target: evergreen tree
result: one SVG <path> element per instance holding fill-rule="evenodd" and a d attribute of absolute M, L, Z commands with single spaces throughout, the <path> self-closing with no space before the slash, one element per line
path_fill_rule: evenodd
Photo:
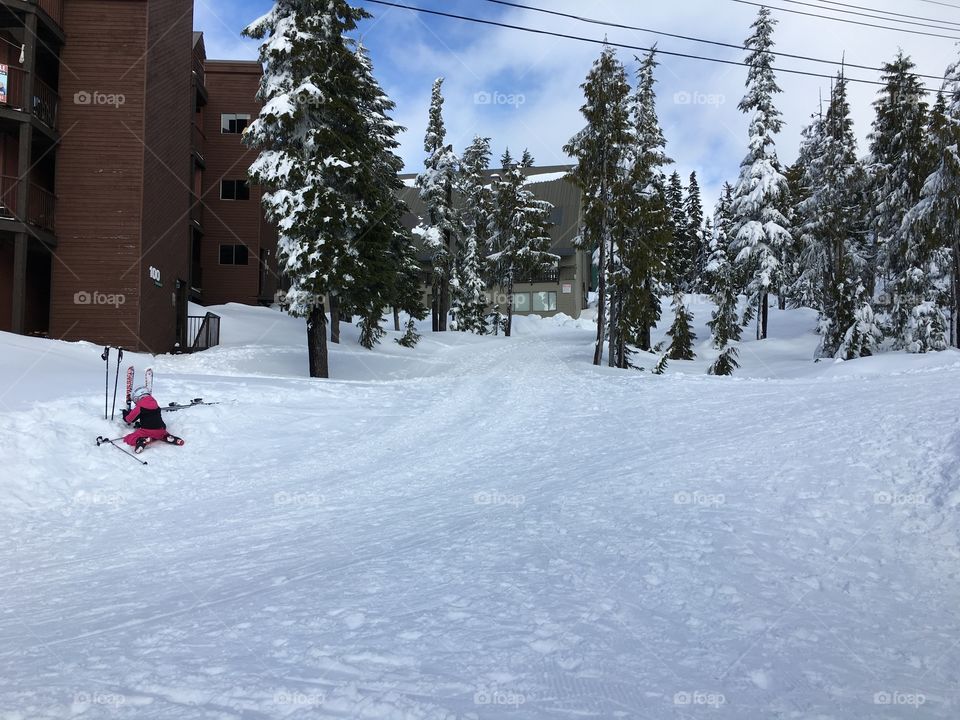
<path fill-rule="evenodd" d="M 686 246 L 689 259 L 689 271 L 685 278 L 684 287 L 687 292 L 700 292 L 703 286 L 702 279 L 709 252 L 709 244 L 704 229 L 704 214 L 700 190 L 696 172 L 692 172 L 689 177 L 684 204 Z"/>
<path fill-rule="evenodd" d="M 750 117 L 749 150 L 741 165 L 739 178 L 734 193 L 732 211 L 734 219 L 734 247 L 737 251 L 736 262 L 745 266 L 749 276 L 747 291 L 749 299 L 744 321 L 749 322 L 755 309 L 757 313 L 757 339 L 767 338 L 768 293 L 780 284 L 779 277 L 783 245 L 790 240 L 788 221 L 782 210 L 787 198 L 787 184 L 777 157 L 774 137 L 782 127 L 781 115 L 774 105 L 773 98 L 779 91 L 773 69 L 773 30 L 777 21 L 770 16 L 770 10 L 763 6 L 752 26 L 753 34 L 746 40 L 748 73 L 747 91 L 738 108 Z"/>
<path fill-rule="evenodd" d="M 630 89 L 625 70 L 612 48 L 605 46 L 581 87 L 585 96 L 585 103 L 580 110 L 588 124 L 564 146 L 564 151 L 576 160 L 576 166 L 569 176 L 581 190 L 583 199 L 583 216 L 580 239 L 581 246 L 590 252 L 598 269 L 597 336 L 593 363 L 601 365 L 604 341 L 616 326 L 608 326 L 607 301 L 607 284 L 610 274 L 616 228 L 622 227 L 622 218 L 617 217 L 624 180 L 623 165 L 630 141 L 628 96 Z"/>
<path fill-rule="evenodd" d="M 428 210 L 428 224 L 420 226 L 414 231 L 422 237 L 424 244 L 431 254 L 433 272 L 432 289 L 432 322 L 434 331 L 446 331 L 451 301 L 451 286 L 457 284 L 454 272 L 454 261 L 458 245 L 457 230 L 459 222 L 453 199 L 453 190 L 457 175 L 457 158 L 451 146 L 445 143 L 446 133 L 442 113 L 444 99 L 442 93 L 443 78 L 438 78 L 433 85 L 428 125 L 424 142 L 424 148 L 427 154 L 424 172 L 418 176 L 417 181 L 421 197 Z"/>
<path fill-rule="evenodd" d="M 939 270 L 937 239 L 919 225 L 903 224 L 903 218 L 920 200 L 924 180 L 934 168 L 926 137 L 928 114 L 922 85 L 911 60 L 900 53 L 894 62 L 883 65 L 885 86 L 875 104 L 876 114 L 871 135 L 869 225 L 873 248 L 871 273 L 868 285 L 872 291 L 879 274 L 880 297 L 895 346 L 920 352 L 943 348 L 944 338 L 936 334 L 936 328 L 945 329 L 945 324 L 937 309 Z"/>
<path fill-rule="evenodd" d="M 360 344 L 369 349 L 378 343 L 384 334 L 381 324 L 386 307 L 399 302 L 411 316 L 423 318 L 419 289 L 413 290 L 410 285 L 419 282 L 419 269 L 410 235 L 401 221 L 406 207 L 399 198 L 402 185 L 399 175 L 403 168 L 403 161 L 396 153 L 399 143 L 397 137 L 404 129 L 389 116 L 396 104 L 388 98 L 373 74 L 373 67 L 365 48 L 359 46 L 356 52 L 360 67 L 359 79 L 363 90 L 360 108 L 367 120 L 368 127 L 365 136 L 369 161 L 364 169 L 365 181 L 364 197 L 372 211 L 367 215 L 356 244 L 358 251 L 352 258 L 354 265 L 341 291 L 343 302 L 350 314 L 360 315 Z"/>
<path fill-rule="evenodd" d="M 536 199 L 532 191 L 525 189 L 526 178 L 524 170 L 533 166 L 533 158 L 526 149 L 519 162 L 514 162 L 507 149 L 502 157 L 503 171 L 495 183 L 495 208 L 491 220 L 491 242 L 494 252 L 487 257 L 494 267 L 494 273 L 500 287 L 506 291 L 508 307 L 504 334 L 509 337 L 512 331 L 514 283 L 529 278 L 548 266 L 555 265 L 560 257 L 547 251 L 550 245 L 549 228 L 549 213 L 553 206 L 548 202 Z"/>
<path fill-rule="evenodd" d="M 813 157 L 808 165 L 805 182 L 809 195 L 798 208 L 804 222 L 802 262 L 820 313 L 821 346 L 818 350 L 818 357 L 839 357 L 846 359 L 871 354 L 878 333 L 870 324 L 874 321 L 865 282 L 867 273 L 865 207 L 865 172 L 857 157 L 844 76 L 840 72 L 832 91 L 830 105 L 823 121 L 817 120 L 808 135 L 806 151 Z"/>
<path fill-rule="evenodd" d="M 904 227 L 929 238 L 932 245 L 939 250 L 931 256 L 939 257 L 942 266 L 944 303 L 948 310 L 950 324 L 942 342 L 939 338 L 939 327 L 946 323 L 945 318 L 936 318 L 935 305 L 922 303 L 912 339 L 922 348 L 935 349 L 945 343 L 947 335 L 951 344 L 960 347 L 960 236 L 960 62 L 955 62 L 947 68 L 942 95 L 935 104 L 930 124 L 931 136 L 931 157 L 935 158 L 934 168 L 924 182 L 919 200 L 904 219 Z M 924 314 L 930 319 L 921 321 Z"/>
<path fill-rule="evenodd" d="M 258 93 L 263 108 L 245 132 L 244 141 L 260 152 L 250 169 L 251 180 L 265 188 L 263 205 L 266 217 L 278 227 L 278 265 L 291 284 L 286 298 L 289 313 L 306 318 L 310 377 L 328 377 L 328 368 L 323 295 L 337 292 L 349 283 L 350 273 L 366 269 L 354 259 L 372 255 L 360 251 L 359 242 L 383 200 L 383 195 L 372 191 L 370 166 L 378 160 L 371 156 L 371 123 L 364 110 L 371 89 L 364 85 L 364 69 L 348 35 L 368 13 L 341 0 L 277 0 L 270 11 L 245 29 L 244 35 L 263 41 L 259 50 L 264 73 Z"/>
<path fill-rule="evenodd" d="M 678 292 L 674 294 L 672 305 L 674 312 L 674 321 L 667 334 L 671 339 L 668 355 L 671 360 L 691 360 L 695 358 L 693 343 L 696 339 L 696 335 L 692 329 L 693 314 L 685 307 L 683 294 Z"/>
<path fill-rule="evenodd" d="M 486 314 L 487 284 L 484 278 L 483 258 L 489 253 L 489 228 L 492 210 L 492 194 L 485 173 L 490 163 L 490 138 L 475 137 L 473 142 L 464 152 L 460 162 L 460 171 L 456 188 L 462 200 L 461 217 L 464 241 L 458 263 L 459 291 L 455 298 L 454 313 L 458 330 L 482 334 L 487 332 Z"/>
<path fill-rule="evenodd" d="M 686 280 L 690 273 L 688 227 L 686 212 L 684 204 L 683 187 L 679 172 L 675 171 L 670 175 L 666 189 L 666 201 L 671 215 L 672 237 L 666 259 L 667 267 L 666 282 L 673 293 L 684 291 Z"/>
<path fill-rule="evenodd" d="M 673 229 L 662 168 L 672 161 L 665 154 L 666 143 L 656 111 L 655 70 L 658 65 L 654 49 L 640 61 L 637 73 L 636 89 L 630 102 L 630 109 L 633 125 L 626 157 L 628 171 L 618 195 L 617 214 L 622 219 L 618 242 L 622 278 L 618 278 L 618 306 L 614 365 L 623 368 L 630 366 L 628 345 L 632 344 L 645 351 L 651 351 L 651 331 L 661 318 L 661 297 L 665 288 L 666 265 L 665 260 L 670 247 Z"/>
<path fill-rule="evenodd" d="M 728 256 L 729 241 L 727 235 L 732 221 L 729 215 L 733 189 L 726 183 L 715 211 L 715 225 L 710 244 L 710 254 L 705 270 L 705 276 L 710 282 L 710 289 L 716 309 L 712 314 L 711 320 L 707 323 L 712 335 L 711 345 L 722 352 L 712 365 L 708 372 L 715 375 L 730 375 L 740 366 L 737 361 L 738 349 L 729 343 L 741 340 L 741 327 L 738 321 L 737 310 L 738 297 L 735 285 L 734 271 Z"/>

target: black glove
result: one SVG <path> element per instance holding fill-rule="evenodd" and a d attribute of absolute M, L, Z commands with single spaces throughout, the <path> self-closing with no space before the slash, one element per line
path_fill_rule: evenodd
<path fill-rule="evenodd" d="M 122 413 L 122 418 L 125 423 L 129 424 L 129 423 L 127 419 L 128 414 L 132 411 L 128 410 L 123 410 Z"/>

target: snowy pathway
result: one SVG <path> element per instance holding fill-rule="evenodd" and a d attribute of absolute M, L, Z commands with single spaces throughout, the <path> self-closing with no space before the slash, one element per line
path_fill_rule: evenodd
<path fill-rule="evenodd" d="M 436 346 L 431 376 L 384 381 L 319 383 L 275 377 L 210 377 L 210 386 L 239 404 L 192 409 L 173 418 L 189 445 L 148 450 L 149 468 L 87 446 L 80 427 L 62 428 L 60 464 L 30 469 L 51 451 L 41 440 L 16 439 L 2 463 L 17 476 L 85 478 L 82 490 L 37 510 L 3 515 L 12 531 L 0 537 L 0 718 L 518 718 L 955 718 L 960 716 L 960 558 L 955 507 L 960 501 L 960 426 L 955 405 L 960 369 L 877 376 L 759 380 L 616 373 L 588 366 L 589 334 L 555 329 L 513 338 Z M 37 409 L 0 414 L 0 425 L 42 426 Z"/>

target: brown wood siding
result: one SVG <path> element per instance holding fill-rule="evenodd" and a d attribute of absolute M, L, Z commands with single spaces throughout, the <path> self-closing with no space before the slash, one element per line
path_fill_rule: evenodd
<path fill-rule="evenodd" d="M 111 0 L 65 0 L 62 23 L 69 36 L 62 53 L 60 128 L 62 138 L 57 154 L 56 192 L 58 199 L 56 219 L 58 246 L 52 265 L 51 311 L 50 337 L 143 348 L 138 336 L 139 323 L 141 203 L 144 151 L 138 136 L 143 133 L 145 76 L 143 55 L 147 46 L 147 2 L 115 2 Z M 75 304 L 76 293 L 123 294 L 125 302 L 118 306 L 103 304 Z M 123 105 L 79 104 L 74 100 L 81 92 L 123 95 Z"/>
<path fill-rule="evenodd" d="M 8 332 L 12 330 L 12 299 L 14 252 L 14 235 L 0 235 L 0 288 L 3 288 L 0 292 L 0 331 Z"/>
<path fill-rule="evenodd" d="M 146 77 L 146 101 L 144 131 L 143 194 L 140 279 L 141 300 L 139 333 L 148 349 L 155 352 L 170 352 L 176 340 L 176 307 L 174 302 L 177 279 L 188 282 L 189 272 L 191 157 L 192 87 L 192 46 L 193 0 L 150 0 L 149 5 Z M 150 266 L 160 270 L 160 287 L 149 277 Z"/>
<path fill-rule="evenodd" d="M 260 64 L 222 61 L 206 61 L 205 66 L 205 83 L 209 96 L 208 105 L 204 108 L 205 158 L 207 167 L 203 174 L 204 226 L 205 235 L 202 242 L 203 300 L 206 305 L 233 302 L 256 304 L 260 274 L 258 261 L 261 248 L 268 249 L 272 261 L 276 245 L 275 235 L 262 219 L 259 187 L 252 186 L 249 201 L 220 200 L 220 180 L 246 179 L 250 165 L 257 154 L 243 145 L 239 134 L 222 134 L 221 129 L 221 113 L 249 113 L 253 119 L 259 113 L 260 104 L 256 97 L 261 75 Z M 245 266 L 220 265 L 220 244 L 242 244 L 248 247 L 249 264 Z M 271 294 L 276 284 L 265 287 L 265 293 Z M 274 281 L 272 273 L 268 279 Z"/>

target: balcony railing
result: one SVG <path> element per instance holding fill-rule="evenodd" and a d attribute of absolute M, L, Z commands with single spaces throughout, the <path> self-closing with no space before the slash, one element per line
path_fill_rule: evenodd
<path fill-rule="evenodd" d="M 219 345 L 220 339 L 220 317 L 209 312 L 204 316 L 188 316 L 187 337 L 188 343 L 186 352 L 194 352 L 204 350 Z"/>
<path fill-rule="evenodd" d="M 31 113 L 50 128 L 56 128 L 60 99 L 59 95 L 47 84 L 35 76 L 32 97 L 27 99 L 24 84 L 25 72 L 20 67 L 8 66 L 8 90 L 5 101 L 5 105 L 13 109 Z"/>
<path fill-rule="evenodd" d="M 17 177 L 2 175 L 0 179 L 0 217 L 12 219 L 30 224 L 52 232 L 55 224 L 55 197 L 53 193 L 32 182 L 28 191 L 28 210 L 25 218 L 18 210 L 18 192 L 21 182 Z"/>

